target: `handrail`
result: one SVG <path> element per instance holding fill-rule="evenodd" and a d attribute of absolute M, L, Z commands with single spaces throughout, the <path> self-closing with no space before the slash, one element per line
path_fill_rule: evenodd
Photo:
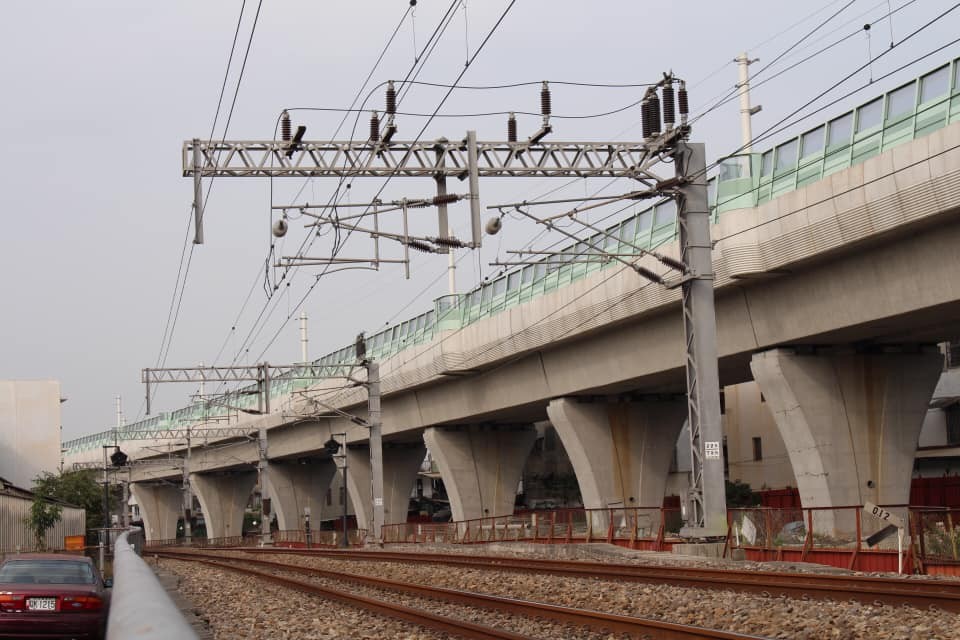
<path fill-rule="evenodd" d="M 198 636 L 182 615 L 180 611 L 160 584 L 152 570 L 137 554 L 128 538 L 130 533 L 143 531 L 137 528 L 118 536 L 114 554 L 114 585 L 109 613 L 106 639 L 114 640 L 197 640 Z"/>

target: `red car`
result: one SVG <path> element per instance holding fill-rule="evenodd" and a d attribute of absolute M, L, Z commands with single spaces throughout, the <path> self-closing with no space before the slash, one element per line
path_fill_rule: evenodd
<path fill-rule="evenodd" d="M 109 599 L 107 587 L 90 559 L 80 556 L 57 554 L 20 554 L 9 556 L 0 566 L 0 638 L 49 638 L 98 639 L 104 637 Z"/>

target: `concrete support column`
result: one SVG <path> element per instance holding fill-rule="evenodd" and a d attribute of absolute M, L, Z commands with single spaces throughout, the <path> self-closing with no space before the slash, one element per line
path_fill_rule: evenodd
<path fill-rule="evenodd" d="M 884 505 L 907 504 L 919 432 L 943 364 L 943 356 L 934 350 L 894 353 L 819 352 L 806 354 L 787 349 L 777 349 L 753 355 L 751 369 L 786 445 L 804 508 L 861 505 L 865 500 Z"/>
<path fill-rule="evenodd" d="M 645 507 L 658 508 L 662 505 L 671 463 L 679 435 L 687 416 L 687 406 L 684 398 L 622 401 L 579 401 L 575 398 L 557 398 L 548 403 L 547 414 L 558 433 L 576 474 L 585 508 L 598 509 L 613 507 Z M 605 526 L 606 514 L 597 514 L 593 519 L 595 527 Z"/>
<path fill-rule="evenodd" d="M 524 465 L 537 437 L 536 431 L 533 425 L 518 427 L 471 425 L 454 427 L 430 427 L 424 433 L 424 440 L 438 466 L 450 502 L 453 520 L 460 521 L 484 517 L 509 515 L 513 513 L 517 490 Z"/>
<path fill-rule="evenodd" d="M 205 523 L 208 539 L 241 536 L 244 512 L 257 481 L 257 471 L 240 471 L 223 475 L 203 474 L 191 474 L 191 486 L 200 504 Z"/>
<path fill-rule="evenodd" d="M 145 537 L 148 542 L 158 540 L 171 540 L 177 537 L 177 523 L 182 514 L 182 489 L 176 486 L 140 483 L 130 483 L 130 489 L 139 507 L 144 526 Z"/>
<path fill-rule="evenodd" d="M 337 470 L 333 459 L 311 460 L 305 463 L 294 461 L 271 461 L 268 479 L 268 494 L 271 498 L 272 510 L 276 514 L 279 531 L 303 529 L 304 506 L 310 508 L 312 522 L 319 523 L 321 519 L 325 495 Z"/>
<path fill-rule="evenodd" d="M 406 522 L 410 498 L 420 466 L 427 454 L 422 441 L 413 443 L 385 443 L 383 447 L 384 509 L 384 524 L 393 524 Z M 356 515 L 358 528 L 369 530 L 373 521 L 369 446 L 358 446 L 350 445 L 347 450 L 347 490 Z"/>

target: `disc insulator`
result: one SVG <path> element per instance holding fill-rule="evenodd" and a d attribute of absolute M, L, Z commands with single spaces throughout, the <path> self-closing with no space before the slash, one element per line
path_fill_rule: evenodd
<path fill-rule="evenodd" d="M 663 122 L 672 126 L 676 121 L 675 96 L 673 85 L 672 84 L 668 84 L 663 87 L 662 93 Z"/>
<path fill-rule="evenodd" d="M 541 92 L 541 112 L 543 116 L 549 116 L 552 112 L 552 103 L 551 94 L 548 83 L 544 80 Z"/>
<path fill-rule="evenodd" d="M 397 107 L 397 94 L 392 80 L 388 85 L 386 92 L 386 113 L 389 115 L 395 115 Z"/>

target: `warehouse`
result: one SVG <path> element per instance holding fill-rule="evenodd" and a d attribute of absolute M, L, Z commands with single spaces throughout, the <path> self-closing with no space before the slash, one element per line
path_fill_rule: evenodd
<path fill-rule="evenodd" d="M 29 514 L 34 495 L 31 491 L 17 487 L 0 477 L 0 554 L 35 551 L 35 537 L 25 521 Z M 48 551 L 61 550 L 65 548 L 65 536 L 84 536 L 86 526 L 84 509 L 60 502 L 62 508 L 61 519 L 46 532 L 45 544 Z"/>

